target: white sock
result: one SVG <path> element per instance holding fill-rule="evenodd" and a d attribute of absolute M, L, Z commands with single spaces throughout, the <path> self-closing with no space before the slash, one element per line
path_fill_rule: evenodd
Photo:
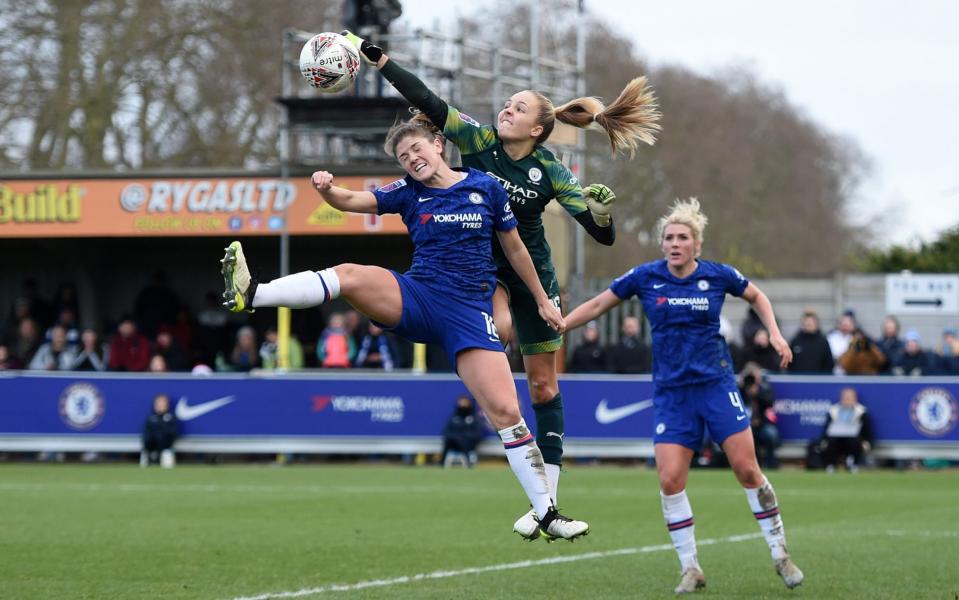
<path fill-rule="evenodd" d="M 340 292 L 339 280 L 333 269 L 329 268 L 322 271 L 306 271 L 279 278 L 267 283 L 258 284 L 252 303 L 253 307 L 263 307 L 282 306 L 299 309 L 313 307 L 338 297 Z"/>
<path fill-rule="evenodd" d="M 788 557 L 785 540 L 784 529 L 778 506 L 778 501 L 769 480 L 764 477 L 763 484 L 758 488 L 754 489 L 744 488 L 749 505 L 755 516 L 770 549 L 773 561 Z"/>
<path fill-rule="evenodd" d="M 694 521 L 691 506 L 684 490 L 674 495 L 666 495 L 661 492 L 662 510 L 669 533 L 681 564 L 681 570 L 685 571 L 689 567 L 699 567 L 694 531 Z"/>
<path fill-rule="evenodd" d="M 558 483 L 561 471 L 561 466 L 549 463 L 545 463 L 545 469 L 549 487 L 549 491 L 553 506 L 557 506 L 558 487 Z"/>
<path fill-rule="evenodd" d="M 499 436 L 503 441 L 507 458 L 512 470 L 522 486 L 528 497 L 538 518 L 543 518 L 551 505 L 548 484 L 542 455 L 535 441 L 535 437 L 531 433 L 522 418 L 517 424 L 498 431 Z"/>

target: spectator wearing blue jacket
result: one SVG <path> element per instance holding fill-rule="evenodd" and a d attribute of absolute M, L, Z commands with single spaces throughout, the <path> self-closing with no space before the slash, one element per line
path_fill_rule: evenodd
<path fill-rule="evenodd" d="M 395 353 L 388 335 L 383 329 L 377 326 L 374 322 L 369 321 L 367 333 L 361 339 L 354 361 L 354 368 L 381 369 L 385 371 L 392 371 L 394 367 L 394 357 Z"/>
<path fill-rule="evenodd" d="M 483 438 L 484 431 L 479 419 L 475 413 L 473 400 L 464 394 L 457 398 L 456 408 L 445 426 L 443 433 L 443 458 L 442 463 L 444 467 L 450 466 L 453 456 L 465 457 L 466 465 L 471 468 L 476 465 L 477 459 L 476 447 Z"/>
<path fill-rule="evenodd" d="M 896 375 L 921 376 L 930 374 L 934 369 L 933 362 L 927 352 L 922 349 L 921 342 L 921 338 L 917 330 L 911 329 L 905 334 L 905 343 L 903 351 L 893 363 L 892 373 Z"/>
<path fill-rule="evenodd" d="M 942 343 L 935 351 L 937 366 L 936 370 L 941 374 L 946 375 L 959 375 L 959 339 L 956 328 L 949 327 L 944 330 L 942 336 Z"/>
<path fill-rule="evenodd" d="M 882 325 L 881 336 L 877 343 L 878 347 L 882 351 L 886 358 L 886 362 L 881 371 L 884 375 L 891 373 L 894 365 L 904 350 L 904 343 L 900 337 L 900 324 L 897 318 L 892 315 L 885 317 Z"/>
<path fill-rule="evenodd" d="M 820 329 L 820 323 L 817 313 L 809 308 L 801 316 L 800 329 L 789 343 L 793 352 L 794 360 L 789 366 L 789 372 L 804 374 L 832 374 L 834 367 L 834 359 L 827 339 Z"/>

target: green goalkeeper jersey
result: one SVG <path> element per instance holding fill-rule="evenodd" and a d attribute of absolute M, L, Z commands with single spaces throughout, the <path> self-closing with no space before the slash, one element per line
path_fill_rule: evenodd
<path fill-rule="evenodd" d="M 549 246 L 545 237 L 542 215 L 548 203 L 555 198 L 572 217 L 588 210 L 577 178 L 552 153 L 541 146 L 536 146 L 532 154 L 514 161 L 504 150 L 494 127 L 481 124 L 449 105 L 443 133 L 460 150 L 463 165 L 483 171 L 500 182 L 510 198 L 513 213 L 518 221 L 518 231 L 539 273 L 553 271 Z M 498 269 L 511 269 L 497 238 L 494 237 L 493 254 Z"/>

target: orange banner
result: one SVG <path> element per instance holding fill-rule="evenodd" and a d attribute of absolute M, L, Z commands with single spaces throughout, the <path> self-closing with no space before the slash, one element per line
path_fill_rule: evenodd
<path fill-rule="evenodd" d="M 291 235 L 387 234 L 407 233 L 399 215 L 376 216 L 344 213 L 326 204 L 305 177 L 287 180 L 263 177 L 212 177 L 205 178 L 15 180 L 0 181 L 0 237 L 101 237 L 279 235 L 285 226 Z M 371 190 L 395 180 L 396 176 L 374 177 L 346 176 L 336 178 L 335 185 L 355 190 Z"/>

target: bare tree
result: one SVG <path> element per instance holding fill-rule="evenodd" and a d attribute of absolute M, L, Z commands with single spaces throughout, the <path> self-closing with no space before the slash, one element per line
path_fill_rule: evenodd
<path fill-rule="evenodd" d="M 245 166 L 275 162 L 278 113 L 272 102 L 279 88 L 281 30 L 287 26 L 311 27 L 335 21 L 339 3 L 334 0 L 279 0 L 268 3 L 253 3 L 240 0 L 73 0 L 66 2 L 26 0 L 0 0 L 0 13 L 5 33 L 0 39 L 0 83 L 14 92 L 0 104 L 0 133 L 8 143 L 0 156 L 3 166 L 27 169 L 53 168 L 135 168 L 161 166 Z"/>
<path fill-rule="evenodd" d="M 868 164 L 854 144 L 826 133 L 791 106 L 782 93 L 761 83 L 747 70 L 729 70 L 714 77 L 703 77 L 676 66 L 652 70 L 650 77 L 661 101 L 663 131 L 655 147 L 646 150 L 635 161 L 606 160 L 601 141 L 591 140 L 589 178 L 605 176 L 627 191 L 628 204 L 617 209 L 625 236 L 635 237 L 640 257 L 651 258 L 659 255 L 655 228 L 656 220 L 676 197 L 698 196 L 710 219 L 703 254 L 716 260 L 735 262 L 755 275 L 820 273 L 833 272 L 849 263 L 849 251 L 865 234 L 849 225 L 846 213 Z M 605 263 L 607 272 L 624 254 L 589 253 L 589 260 Z M 615 73 L 646 72 L 639 63 L 631 71 L 626 64 L 615 65 L 608 60 L 601 68 Z M 610 43 L 623 47 L 603 33 L 592 44 Z M 601 75 L 590 67 L 589 78 Z"/>

